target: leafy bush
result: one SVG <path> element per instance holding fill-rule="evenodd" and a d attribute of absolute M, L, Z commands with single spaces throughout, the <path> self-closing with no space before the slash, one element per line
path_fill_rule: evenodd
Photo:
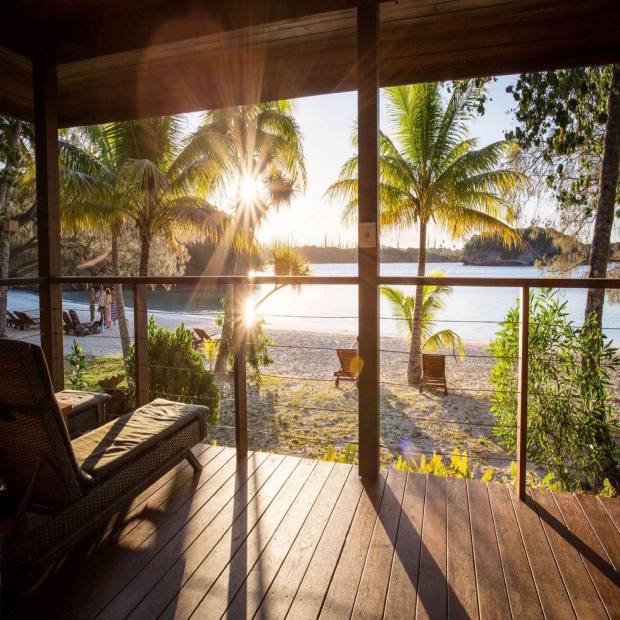
<path fill-rule="evenodd" d="M 596 491 L 603 488 L 605 477 L 617 472 L 620 452 L 613 435 L 620 430 L 609 391 L 619 360 L 608 338 L 596 327 L 594 317 L 583 326 L 575 326 L 568 318 L 566 307 L 551 290 L 543 290 L 531 299 L 530 311 L 527 458 L 551 474 L 559 487 L 568 490 L 590 489 Z M 519 309 L 515 306 L 508 311 L 505 324 L 489 347 L 496 361 L 490 380 L 495 390 L 492 396 L 492 409 L 497 421 L 493 431 L 505 449 L 514 454 L 516 450 L 516 435 L 519 322 Z"/>
<path fill-rule="evenodd" d="M 86 359 L 83 349 L 74 338 L 70 353 L 68 357 L 68 362 L 72 369 L 68 379 L 68 380 L 73 390 L 84 390 L 86 387 L 85 372 L 87 368 Z"/>
<path fill-rule="evenodd" d="M 173 331 L 158 325 L 152 315 L 148 324 L 148 349 L 149 395 L 151 399 L 160 397 L 187 403 L 206 405 L 209 409 L 208 418 L 210 424 L 215 424 L 219 418 L 220 409 L 218 389 L 214 381 L 213 374 L 206 369 L 199 353 L 192 348 L 193 336 L 182 323 Z M 135 384 L 135 347 L 131 345 L 127 360 L 127 366 L 131 380 Z"/>

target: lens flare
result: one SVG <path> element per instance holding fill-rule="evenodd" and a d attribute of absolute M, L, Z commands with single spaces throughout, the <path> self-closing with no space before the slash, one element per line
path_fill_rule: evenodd
<path fill-rule="evenodd" d="M 255 303 L 253 299 L 247 299 L 245 303 L 244 311 L 243 316 L 244 323 L 247 327 L 251 327 L 256 322 L 257 318 L 256 307 Z"/>
<path fill-rule="evenodd" d="M 239 196 L 242 202 L 246 204 L 251 204 L 256 202 L 259 197 L 258 177 L 248 174 L 242 176 L 239 180 Z"/>

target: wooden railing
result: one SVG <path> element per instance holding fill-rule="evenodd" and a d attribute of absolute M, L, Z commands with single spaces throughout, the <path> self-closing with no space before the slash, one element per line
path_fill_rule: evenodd
<path fill-rule="evenodd" d="M 236 448 L 239 459 L 247 455 L 248 441 L 246 379 L 246 342 L 242 332 L 243 304 L 248 286 L 262 284 L 315 285 L 360 285 L 360 276 L 299 276 L 275 276 L 261 275 L 253 277 L 246 276 L 118 277 L 97 277 L 67 276 L 52 278 L 20 278 L 0 279 L 0 286 L 39 286 L 115 284 L 131 285 L 133 289 L 136 396 L 138 404 L 144 404 L 149 400 L 148 372 L 147 285 L 168 285 L 210 286 L 233 285 L 233 333 L 235 421 Z M 529 299 L 531 288 L 575 289 L 596 288 L 620 289 L 620 279 L 546 278 L 512 278 L 380 276 L 377 285 L 428 285 L 439 284 L 457 287 L 488 287 L 515 288 L 520 290 L 520 316 L 517 435 L 516 463 L 517 467 L 516 485 L 520 499 L 525 497 L 527 449 Z M 379 448 L 376 436 L 367 436 L 364 430 L 368 428 L 360 418 L 359 429 L 360 461 L 366 444 L 377 442 L 377 445 L 366 446 L 369 452 Z M 359 380 L 360 384 L 377 376 L 376 369 L 369 369 L 366 363 Z M 42 324 L 42 330 L 49 329 L 60 336 L 59 347 L 62 356 L 62 324 L 47 327 Z M 45 312 L 50 317 L 61 317 L 61 307 L 59 312 Z M 46 351 L 46 355 L 59 356 L 57 351 Z M 375 349 L 379 350 L 379 337 L 377 336 Z M 58 382 L 63 378 L 53 377 Z M 40 299 L 50 298 L 40 295 Z M 364 328 L 360 321 L 360 331 Z M 378 384 L 374 387 L 378 394 Z"/>

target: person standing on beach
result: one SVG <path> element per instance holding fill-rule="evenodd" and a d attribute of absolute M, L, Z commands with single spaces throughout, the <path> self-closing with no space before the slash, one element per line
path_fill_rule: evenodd
<path fill-rule="evenodd" d="M 109 288 L 106 288 L 104 295 L 104 323 L 107 329 L 112 326 L 111 315 L 112 296 Z"/>
<path fill-rule="evenodd" d="M 93 322 L 95 319 L 95 312 L 97 300 L 96 299 L 95 292 L 92 286 L 87 285 L 87 290 L 89 303 L 90 317 L 90 322 Z"/>

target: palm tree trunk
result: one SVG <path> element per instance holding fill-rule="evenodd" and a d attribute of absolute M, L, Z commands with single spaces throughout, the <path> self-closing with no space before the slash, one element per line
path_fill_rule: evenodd
<path fill-rule="evenodd" d="M 0 278 L 9 278 L 10 248 L 10 242 L 8 226 L 9 214 L 9 202 L 11 186 L 13 179 L 13 171 L 16 165 L 16 149 L 21 131 L 22 121 L 18 120 L 12 125 L 9 137 L 9 154 L 3 171 L 2 171 L 4 179 L 0 187 Z M 8 291 L 8 287 L 0 287 L 0 336 L 4 337 L 6 333 L 6 323 L 7 313 Z"/>
<path fill-rule="evenodd" d="M 615 212 L 615 204 L 618 182 L 618 175 L 620 163 L 620 65 L 614 65 L 612 69 L 612 79 L 608 102 L 608 116 L 606 125 L 601 169 L 599 195 L 589 260 L 589 269 L 588 278 L 606 278 L 610 247 L 610 241 Z M 602 327 L 602 318 L 605 289 L 587 289 L 585 316 L 586 320 L 594 313 L 599 327 Z"/>
<path fill-rule="evenodd" d="M 139 276 L 147 276 L 149 267 L 150 250 L 151 238 L 146 234 L 141 234 L 141 246 L 140 257 L 139 272 Z"/>
<path fill-rule="evenodd" d="M 115 284 L 115 295 L 118 312 L 119 330 L 121 341 L 123 357 L 126 361 L 129 351 L 130 343 L 130 337 L 125 308 L 123 284 Z M 112 236 L 111 252 L 112 270 L 114 276 L 120 276 L 118 248 L 118 235 L 113 231 Z"/>
<path fill-rule="evenodd" d="M 422 337 L 422 314 L 423 292 L 423 285 L 417 284 L 415 294 L 415 304 L 413 313 L 412 326 L 411 341 L 407 373 L 407 380 L 409 385 L 416 386 L 420 384 L 422 370 L 421 359 L 422 345 L 421 341 Z M 417 272 L 418 277 L 425 276 L 427 221 L 420 219 L 419 244 L 419 252 Z"/>

